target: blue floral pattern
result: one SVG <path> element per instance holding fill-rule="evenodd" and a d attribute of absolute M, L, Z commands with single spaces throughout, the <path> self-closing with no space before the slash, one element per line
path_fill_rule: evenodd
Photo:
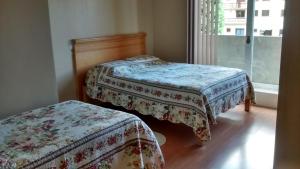
<path fill-rule="evenodd" d="M 215 124 L 219 113 L 224 112 L 242 102 L 247 98 L 255 102 L 254 93 L 252 85 L 246 73 L 240 69 L 228 68 L 218 66 L 196 65 L 166 62 L 155 57 L 139 57 L 126 60 L 120 60 L 99 65 L 90 70 L 87 75 L 87 95 L 92 98 L 105 102 L 110 102 L 115 105 L 124 107 L 130 110 L 136 110 L 141 113 L 147 115 L 151 115 L 162 120 L 167 120 L 176 123 L 183 123 L 193 128 L 196 135 L 203 142 L 208 141 L 211 137 L 209 128 L 209 124 Z"/>

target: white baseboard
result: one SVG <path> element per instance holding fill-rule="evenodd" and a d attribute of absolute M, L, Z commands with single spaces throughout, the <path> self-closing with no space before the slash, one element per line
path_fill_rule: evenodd
<path fill-rule="evenodd" d="M 262 90 L 255 90 L 256 98 L 256 102 L 257 106 L 260 106 L 270 108 L 277 109 L 278 97 L 278 93 L 276 92 L 270 92 Z"/>

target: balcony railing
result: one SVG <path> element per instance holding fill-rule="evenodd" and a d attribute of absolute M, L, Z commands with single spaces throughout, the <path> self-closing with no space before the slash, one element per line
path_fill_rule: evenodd
<path fill-rule="evenodd" d="M 254 82 L 259 83 L 278 85 L 279 83 L 280 58 L 281 56 L 281 47 L 282 37 L 270 37 L 258 36 L 254 38 L 254 51 L 252 65 L 253 72 L 252 77 Z M 247 58 L 245 58 L 245 37 L 235 36 L 219 35 L 221 36 L 217 36 L 217 64 L 223 66 L 240 68 L 246 70 L 249 65 L 247 65 Z"/>
<path fill-rule="evenodd" d="M 240 3 L 223 3 L 223 6 L 224 10 L 228 9 L 232 10 L 233 9 L 246 9 L 247 7 L 247 3 L 246 2 L 242 2 Z"/>

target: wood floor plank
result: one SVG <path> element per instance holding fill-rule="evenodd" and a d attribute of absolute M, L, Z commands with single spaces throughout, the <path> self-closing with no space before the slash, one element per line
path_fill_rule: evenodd
<path fill-rule="evenodd" d="M 275 134 L 276 110 L 257 107 L 253 107 L 250 113 L 245 112 L 243 109 L 243 105 L 221 115 L 218 119 L 218 124 L 211 127 L 212 140 L 202 147 L 196 146 L 196 140 L 191 128 L 185 126 L 180 124 L 174 124 L 164 121 L 160 121 L 148 116 L 140 116 L 154 131 L 158 131 L 166 136 L 167 142 L 162 147 L 166 163 L 166 169 L 271 169 L 273 165 Z"/>

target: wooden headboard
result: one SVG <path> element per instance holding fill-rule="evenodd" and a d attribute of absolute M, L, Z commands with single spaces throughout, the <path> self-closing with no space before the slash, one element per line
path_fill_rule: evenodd
<path fill-rule="evenodd" d="M 124 59 L 128 57 L 134 56 L 141 55 L 146 53 L 146 49 L 145 44 L 146 33 L 138 33 L 134 34 L 124 34 L 109 36 L 107 36 L 92 38 L 76 39 L 72 40 L 73 48 L 73 53 L 74 65 L 76 81 L 76 90 L 77 96 L 80 100 L 84 100 L 84 91 L 83 91 L 85 76 L 88 70 L 99 63 L 103 63 L 115 60 Z"/>

